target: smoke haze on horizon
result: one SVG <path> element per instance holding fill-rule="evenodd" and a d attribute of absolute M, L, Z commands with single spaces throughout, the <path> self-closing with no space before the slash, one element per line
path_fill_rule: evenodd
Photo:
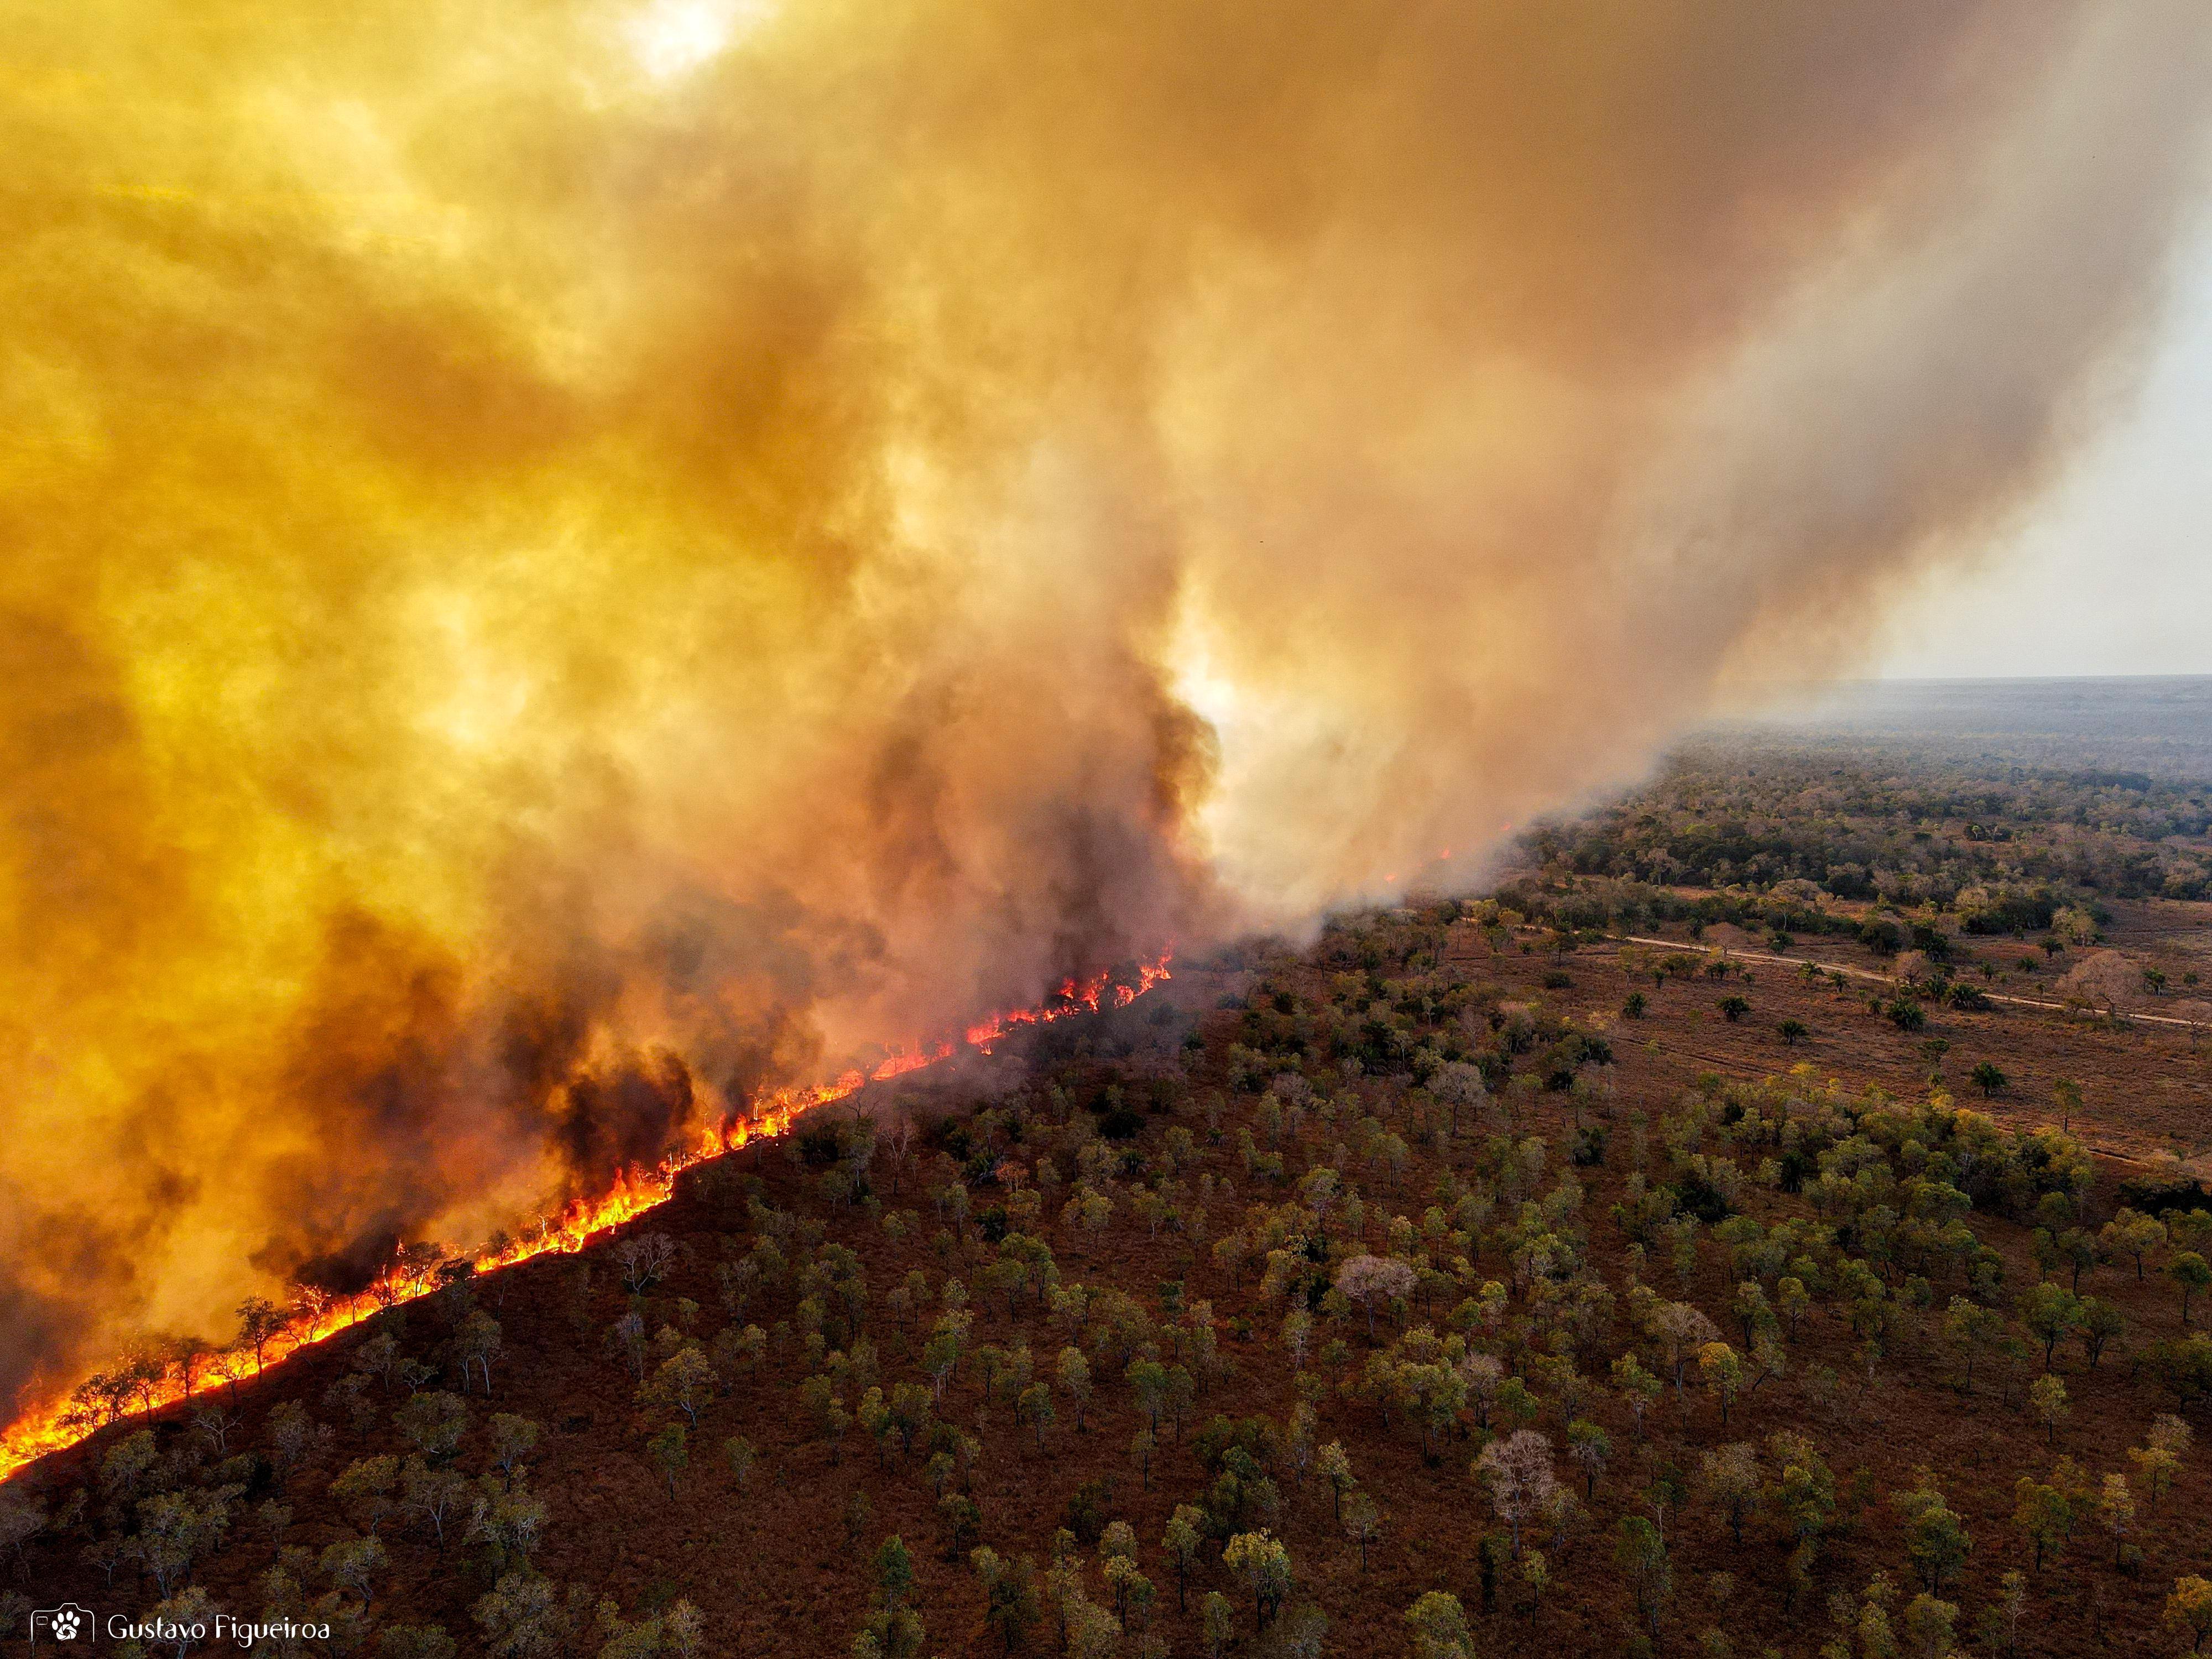
<path fill-rule="evenodd" d="M 2203 185 L 2212 42 L 2192 5 L 1649 6 L 1578 16 L 1456 4 L 1144 0 L 1091 14 L 1006 0 L 307 6 L 92 0 L 15 17 L 0 70 L 8 343 L 0 361 L 1 754 L 0 1401 L 49 1388 L 137 1333 L 226 1327 L 224 1309 L 297 1273 L 356 1273 L 397 1237 L 461 1240 L 584 1187 L 751 1094 L 1132 956 L 1475 871 L 1501 827 L 1632 775 L 1667 739 L 1763 679 L 1859 666 L 1896 592 L 2019 521 L 2139 361 L 2180 221 Z"/>

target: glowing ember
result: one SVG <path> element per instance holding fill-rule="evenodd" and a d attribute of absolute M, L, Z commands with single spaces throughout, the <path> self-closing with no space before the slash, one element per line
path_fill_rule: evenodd
<path fill-rule="evenodd" d="M 76 1443 L 106 1423 L 132 1413 L 149 1415 L 193 1395 L 194 1390 L 257 1375 L 292 1354 L 390 1308 L 431 1292 L 451 1261 L 441 1250 L 408 1249 L 366 1290 L 344 1298 L 304 1288 L 279 1331 L 256 1348 L 245 1342 L 204 1359 L 189 1374 L 174 1362 L 133 1361 L 82 1386 L 70 1398 L 33 1409 L 0 1436 L 0 1480 L 39 1458 Z M 592 1237 L 666 1203 L 681 1171 L 759 1139 L 784 1134 L 805 1114 L 851 1097 L 866 1085 L 923 1069 L 952 1056 L 960 1046 L 949 1040 L 894 1054 L 868 1071 L 849 1070 L 828 1084 L 785 1089 L 757 1103 L 743 1116 L 667 1157 L 653 1169 L 618 1170 L 609 1191 L 593 1200 L 574 1200 L 558 1214 L 542 1218 L 529 1236 L 466 1259 L 477 1273 L 496 1271 L 547 1254 L 579 1252 Z M 1043 1006 L 996 1013 L 964 1031 L 963 1045 L 987 1054 L 1011 1031 L 1098 1010 L 1109 996 L 1109 974 L 1079 982 L 1071 980 Z M 1139 968 L 1137 984 L 1110 984 L 1111 1006 L 1124 1007 L 1170 976 L 1172 950 Z"/>

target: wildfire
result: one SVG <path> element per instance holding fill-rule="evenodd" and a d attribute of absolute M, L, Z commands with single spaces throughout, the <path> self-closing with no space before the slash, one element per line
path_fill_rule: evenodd
<path fill-rule="evenodd" d="M 964 1047 L 987 1054 L 1012 1031 L 1113 1006 L 1123 1008 L 1171 976 L 1172 948 L 1138 969 L 1137 984 L 1115 983 L 1109 972 L 1066 983 L 1042 1006 L 1001 1012 L 965 1029 L 959 1044 L 948 1039 L 895 1053 L 871 1069 L 849 1069 L 829 1083 L 783 1089 L 754 1103 L 743 1116 L 704 1133 L 694 1146 L 672 1152 L 651 1169 L 620 1170 L 607 1193 L 541 1218 L 526 1236 L 471 1255 L 453 1256 L 434 1245 L 403 1246 L 396 1260 L 367 1290 L 340 1298 L 308 1287 L 258 1345 L 246 1334 L 229 1349 L 184 1360 L 139 1358 L 93 1378 L 69 1398 L 33 1409 L 0 1435 L 0 1481 L 44 1455 L 66 1449 L 127 1413 L 151 1413 L 192 1397 L 196 1389 L 258 1376 L 282 1360 L 385 1310 L 438 1290 L 459 1262 L 481 1275 L 552 1253 L 578 1253 L 590 1239 L 668 1202 L 682 1171 L 758 1140 L 783 1135 L 805 1114 L 849 1097 L 870 1082 L 885 1080 L 939 1063 Z"/>

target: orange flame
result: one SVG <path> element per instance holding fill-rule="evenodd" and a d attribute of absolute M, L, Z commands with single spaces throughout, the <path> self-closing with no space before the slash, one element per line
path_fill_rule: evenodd
<path fill-rule="evenodd" d="M 621 1170 L 608 1191 L 592 1200 L 574 1200 L 559 1213 L 541 1218 L 530 1236 L 466 1258 L 477 1274 L 500 1270 L 550 1253 L 579 1253 L 591 1238 L 666 1203 L 682 1171 L 760 1139 L 787 1134 L 801 1115 L 855 1095 L 867 1082 L 885 1080 L 939 1063 L 957 1051 L 952 1040 L 893 1054 L 870 1070 L 848 1069 L 830 1083 L 783 1089 L 755 1103 L 742 1118 L 704 1133 L 694 1146 L 673 1152 L 650 1170 Z M 149 1415 L 191 1397 L 192 1387 L 257 1376 L 280 1361 L 395 1305 L 418 1298 L 435 1289 L 446 1258 L 405 1253 L 366 1290 L 341 1298 L 308 1291 L 293 1306 L 283 1328 L 263 1346 L 259 1359 L 241 1346 L 211 1357 L 208 1372 L 191 1379 L 174 1360 L 143 1375 L 118 1417 L 135 1412 Z M 0 1481 L 36 1460 L 77 1443 L 105 1425 L 97 1410 L 70 1398 L 33 1407 L 0 1435 Z M 965 1029 L 963 1045 L 986 1054 L 1011 1031 L 1100 1009 L 1112 975 L 1103 973 L 1086 981 L 1066 981 L 1052 1000 L 1039 1007 L 1002 1012 Z M 1139 965 L 1139 983 L 1111 985 L 1114 1006 L 1126 1006 L 1171 975 L 1172 947 L 1153 962 Z"/>

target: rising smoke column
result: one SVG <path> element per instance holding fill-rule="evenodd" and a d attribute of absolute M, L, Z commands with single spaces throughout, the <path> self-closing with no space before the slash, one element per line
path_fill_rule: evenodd
<path fill-rule="evenodd" d="M 463 1239 L 594 1180 L 750 1094 L 1174 938 L 1304 916 L 1632 769 L 1747 666 L 1844 663 L 1900 569 L 1968 553 L 2063 462 L 2103 378 L 2136 342 L 2202 159 L 2208 39 L 2190 4 L 1529 9 L 1340 0 L 1057 7 L 988 0 L 169 5 L 91 0 L 11 17 L 0 73 L 0 290 L 10 323 L 0 357 L 0 1399 L 50 1385 L 133 1332 L 222 1325 L 222 1309 L 291 1274 L 360 1272 L 398 1235 Z"/>

